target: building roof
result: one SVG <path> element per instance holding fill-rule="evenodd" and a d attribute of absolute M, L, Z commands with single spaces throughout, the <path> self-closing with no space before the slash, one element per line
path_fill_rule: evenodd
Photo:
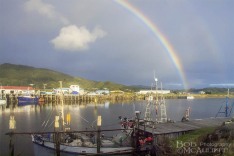
<path fill-rule="evenodd" d="M 34 90 L 33 87 L 29 86 L 0 86 L 1 91 L 2 90 L 4 89 L 11 90 L 9 89 L 14 90 Z"/>

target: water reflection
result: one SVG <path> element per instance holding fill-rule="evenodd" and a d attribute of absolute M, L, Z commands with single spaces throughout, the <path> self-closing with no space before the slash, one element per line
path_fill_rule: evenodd
<path fill-rule="evenodd" d="M 65 112 L 63 113 L 71 113 L 71 116 L 77 120 L 83 120 L 82 117 L 90 119 L 93 121 L 97 115 L 106 115 L 112 117 L 115 113 L 117 117 L 120 115 L 125 116 L 132 117 L 137 110 L 141 111 L 141 117 L 143 117 L 145 111 L 146 101 L 136 101 L 116 103 L 112 103 L 108 101 L 101 103 L 92 103 L 84 104 L 86 103 L 76 104 L 67 104 L 65 103 L 63 107 Z M 185 112 L 188 107 L 192 108 L 191 109 L 191 115 L 190 113 L 192 119 L 199 118 L 210 117 L 214 117 L 224 100 L 225 99 L 193 99 L 195 100 L 178 99 L 174 100 L 169 98 L 166 102 L 167 114 L 170 119 L 177 121 L 181 119 Z M 10 113 L 8 114 L 23 113 L 27 113 L 27 114 L 31 113 L 31 115 L 37 113 L 44 113 L 50 111 L 58 112 L 62 109 L 60 104 L 51 104 L 53 103 L 45 104 L 31 104 L 26 103 L 21 105 L 13 104 L 8 104 L 4 106 L 1 106 L 0 113 L 5 114 Z M 153 111 L 152 114 L 156 114 Z M 151 110 L 154 111 L 156 110 Z"/>
<path fill-rule="evenodd" d="M 1 105 L 0 109 L 0 113 L 5 112 L 5 113 L 12 112 L 23 112 L 34 111 L 32 110 L 38 111 L 42 109 L 50 110 L 53 109 L 61 109 L 62 105 L 60 104 L 46 103 L 48 104 L 37 104 L 25 102 L 23 102 L 18 104 L 14 103 L 10 103 L 3 105 Z M 106 108 L 104 109 L 109 109 L 110 102 L 108 101 L 106 101 L 102 103 L 90 103 L 72 104 L 66 104 L 65 102 L 64 106 L 63 104 L 64 108 L 76 109 L 83 108 L 92 107 L 96 109 L 99 107 Z"/>
<path fill-rule="evenodd" d="M 87 128 L 96 128 L 96 120 L 98 115 L 101 115 L 103 120 L 102 125 L 102 129 L 120 128 L 118 117 L 120 116 L 130 118 L 135 116 L 135 111 L 141 111 L 141 118 L 144 118 L 144 114 L 147 101 L 123 101 L 114 103 L 106 101 L 102 103 L 92 103 L 84 104 L 86 103 L 74 104 L 64 104 L 64 115 L 69 114 L 71 115 L 71 130 L 84 130 Z M 0 146 L 2 155 L 8 155 L 8 148 L 9 138 L 3 134 L 9 131 L 9 123 L 10 115 L 14 115 L 16 122 L 16 129 L 15 131 L 19 132 L 42 131 L 54 131 L 54 123 L 55 117 L 61 110 L 61 105 L 57 104 L 47 103 L 49 104 L 23 105 L 9 104 L 5 106 L 0 108 L 0 119 L 1 141 Z M 192 119 L 214 117 L 217 112 L 225 99 L 196 99 L 192 100 L 180 99 L 166 99 L 167 116 L 171 119 L 177 121 L 181 120 L 187 108 L 190 107 L 191 111 L 190 118 Z M 31 149 L 33 149 L 30 137 L 26 136 L 27 139 L 25 141 L 25 136 L 21 136 L 16 144 L 18 151 L 18 153 L 22 151 L 23 155 L 33 155 Z M 22 145 L 22 139 L 25 142 Z M 155 109 L 151 111 L 155 113 Z M 112 134 L 107 134 L 105 135 L 109 136 Z"/>

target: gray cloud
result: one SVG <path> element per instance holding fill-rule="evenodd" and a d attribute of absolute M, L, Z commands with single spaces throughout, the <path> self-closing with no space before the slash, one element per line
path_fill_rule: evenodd
<path fill-rule="evenodd" d="M 58 20 L 64 24 L 68 24 L 70 23 L 69 20 L 62 15 L 58 12 L 56 10 L 54 6 L 50 4 L 46 3 L 41 0 L 30 0 L 28 1 L 24 4 L 25 11 L 26 10 L 32 12 L 34 11 L 50 19 Z"/>

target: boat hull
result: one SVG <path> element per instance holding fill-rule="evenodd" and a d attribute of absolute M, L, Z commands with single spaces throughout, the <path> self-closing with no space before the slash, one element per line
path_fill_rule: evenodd
<path fill-rule="evenodd" d="M 36 105 L 39 101 L 39 97 L 29 97 L 19 96 L 21 97 L 17 97 L 19 103 L 36 103 Z"/>
<path fill-rule="evenodd" d="M 64 144 L 60 144 L 60 152 L 63 152 L 71 154 L 89 154 L 93 155 L 94 154 L 99 154 L 97 153 L 97 149 L 96 145 L 95 147 L 75 146 L 69 146 Z M 100 153 L 106 155 L 112 155 L 127 154 L 132 153 L 134 149 L 131 147 L 101 147 L 100 149 Z M 53 150 L 57 150 L 55 148 L 55 143 L 53 142 L 43 140 L 39 139 L 36 139 L 36 137 L 32 135 L 32 139 L 33 143 L 34 143 L 41 146 L 43 148 L 48 148 Z"/>

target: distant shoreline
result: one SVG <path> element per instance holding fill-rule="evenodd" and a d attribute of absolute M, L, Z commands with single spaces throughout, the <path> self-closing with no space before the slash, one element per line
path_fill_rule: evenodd
<path fill-rule="evenodd" d="M 227 95 L 221 94 L 191 94 L 188 96 L 193 96 L 195 100 L 196 99 L 209 98 L 226 98 Z M 164 95 L 165 98 L 169 97 L 173 97 L 181 99 L 179 98 L 181 97 L 187 98 L 187 95 L 181 95 L 173 94 L 175 95 L 171 94 L 169 95 Z M 234 95 L 229 95 L 229 98 L 234 98 Z"/>

